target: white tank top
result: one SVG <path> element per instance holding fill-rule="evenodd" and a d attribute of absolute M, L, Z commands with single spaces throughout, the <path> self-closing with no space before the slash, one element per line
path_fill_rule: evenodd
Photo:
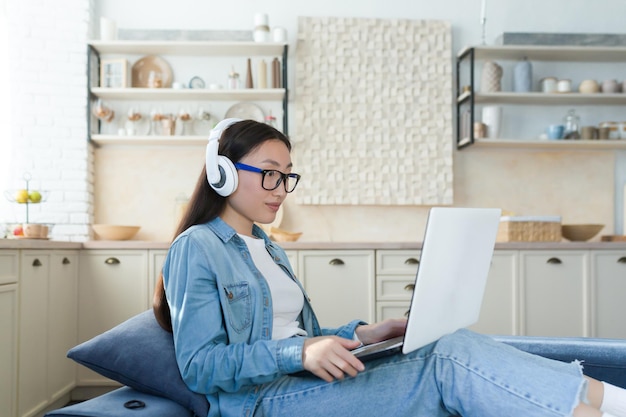
<path fill-rule="evenodd" d="M 284 272 L 282 268 L 275 263 L 266 249 L 264 240 L 238 234 L 248 246 L 253 262 L 266 280 L 270 289 L 273 307 L 273 320 L 272 339 L 276 340 L 290 337 L 298 335 L 303 336 L 307 335 L 306 331 L 300 328 L 297 319 L 304 305 L 304 297 L 298 285 Z"/>

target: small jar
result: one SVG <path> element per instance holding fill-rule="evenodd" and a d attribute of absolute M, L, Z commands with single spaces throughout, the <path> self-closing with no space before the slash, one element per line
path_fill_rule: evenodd
<path fill-rule="evenodd" d="M 254 20 L 255 25 L 253 33 L 253 37 L 255 42 L 270 42 L 270 34 L 268 14 L 259 13 L 255 15 Z"/>
<path fill-rule="evenodd" d="M 620 137 L 620 139 L 625 140 L 626 138 L 626 122 L 620 122 L 618 125 L 618 129 Z"/>
<path fill-rule="evenodd" d="M 228 88 L 231 89 L 238 89 L 239 87 L 239 75 L 234 69 L 229 73 L 228 78 Z"/>
<path fill-rule="evenodd" d="M 148 87 L 151 88 L 160 88 L 163 86 L 163 82 L 161 73 L 155 71 L 151 71 L 149 72 L 148 83 Z"/>
<path fill-rule="evenodd" d="M 579 116 L 576 114 L 574 110 L 569 110 L 567 114 L 564 119 L 565 123 L 565 127 L 563 137 L 565 139 L 580 139 L 580 132 L 579 128 L 580 120 Z"/>
<path fill-rule="evenodd" d="M 474 122 L 474 138 L 479 139 L 484 138 L 486 137 L 487 127 L 484 123 L 480 122 Z"/>
<path fill-rule="evenodd" d="M 620 92 L 620 86 L 618 82 L 613 79 L 609 79 L 602 82 L 602 93 L 616 93 Z"/>
<path fill-rule="evenodd" d="M 605 121 L 607 122 L 603 122 L 599 123 L 600 129 L 604 129 L 608 130 L 608 135 L 606 138 L 602 137 L 604 139 L 620 139 L 621 133 L 620 135 L 619 125 L 617 122 L 611 121 Z"/>
<path fill-rule="evenodd" d="M 265 123 L 275 128 L 277 128 L 276 121 L 276 117 L 272 115 L 271 111 L 270 111 L 268 116 L 265 117 Z"/>
<path fill-rule="evenodd" d="M 571 92 L 571 80 L 567 79 L 562 79 L 557 81 L 557 92 L 562 93 L 567 93 Z"/>
<path fill-rule="evenodd" d="M 544 93 L 553 93 L 557 91 L 557 79 L 554 77 L 546 77 L 540 80 L 541 87 L 541 91 Z"/>

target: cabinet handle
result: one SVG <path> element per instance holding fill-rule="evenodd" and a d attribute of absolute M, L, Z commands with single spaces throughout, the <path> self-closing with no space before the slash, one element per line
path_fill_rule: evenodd
<path fill-rule="evenodd" d="M 547 261 L 548 264 L 562 264 L 562 262 L 559 258 L 551 257 L 553 258 L 549 258 Z"/>
<path fill-rule="evenodd" d="M 626 256 L 622 256 L 624 257 L 620 257 L 617 261 L 619 263 L 626 264 Z"/>
<path fill-rule="evenodd" d="M 412 292 L 413 290 L 414 292 L 415 284 L 407 284 L 404 288 L 404 290 Z"/>
<path fill-rule="evenodd" d="M 66 257 L 64 257 L 62 261 L 63 266 L 64 265 L 67 265 L 71 263 L 69 259 Z"/>
<path fill-rule="evenodd" d="M 343 260 L 336 258 L 333 259 L 329 261 L 329 265 L 337 266 L 338 265 L 343 265 L 345 264 Z"/>
<path fill-rule="evenodd" d="M 32 266 L 37 267 L 39 267 L 43 265 L 39 259 L 37 258 L 33 261 Z"/>
<path fill-rule="evenodd" d="M 112 265 L 120 264 L 121 263 L 118 258 L 114 257 L 109 257 L 111 258 L 107 258 L 104 262 L 105 264 Z"/>
<path fill-rule="evenodd" d="M 419 260 L 418 260 L 414 258 L 409 258 L 405 260 L 404 264 L 407 265 L 419 265 Z"/>

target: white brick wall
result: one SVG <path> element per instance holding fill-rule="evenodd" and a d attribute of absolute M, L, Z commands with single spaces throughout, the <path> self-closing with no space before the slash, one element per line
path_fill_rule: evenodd
<path fill-rule="evenodd" d="M 55 240 L 87 241 L 93 216 L 93 151 L 87 141 L 86 105 L 87 101 L 86 43 L 92 29 L 93 0 L 65 0 L 58 2 L 42 0 L 6 0 L 9 25 L 9 51 L 11 87 L 12 154 L 10 176 L 6 185 L 11 188 L 24 188 L 23 174 L 28 171 L 32 176 L 31 189 L 37 188 L 49 191 L 47 202 L 30 206 L 30 221 L 55 224 L 51 233 Z M 25 222 L 25 207 L 16 204 L 0 206 L 0 222 Z"/>

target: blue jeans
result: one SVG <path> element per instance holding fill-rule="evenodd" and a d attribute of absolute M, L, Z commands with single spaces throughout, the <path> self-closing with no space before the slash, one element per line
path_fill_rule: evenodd
<path fill-rule="evenodd" d="M 529 354 L 467 330 L 461 330 L 407 355 L 399 354 L 365 363 L 367 369 L 355 377 L 329 383 L 312 376 L 287 376 L 262 386 L 259 402 L 254 417 L 333 416 L 341 417 L 420 416 L 428 417 L 460 415 L 465 417 L 542 416 L 570 416 L 574 407 L 586 397 L 586 384 L 580 364 L 560 362 Z"/>

